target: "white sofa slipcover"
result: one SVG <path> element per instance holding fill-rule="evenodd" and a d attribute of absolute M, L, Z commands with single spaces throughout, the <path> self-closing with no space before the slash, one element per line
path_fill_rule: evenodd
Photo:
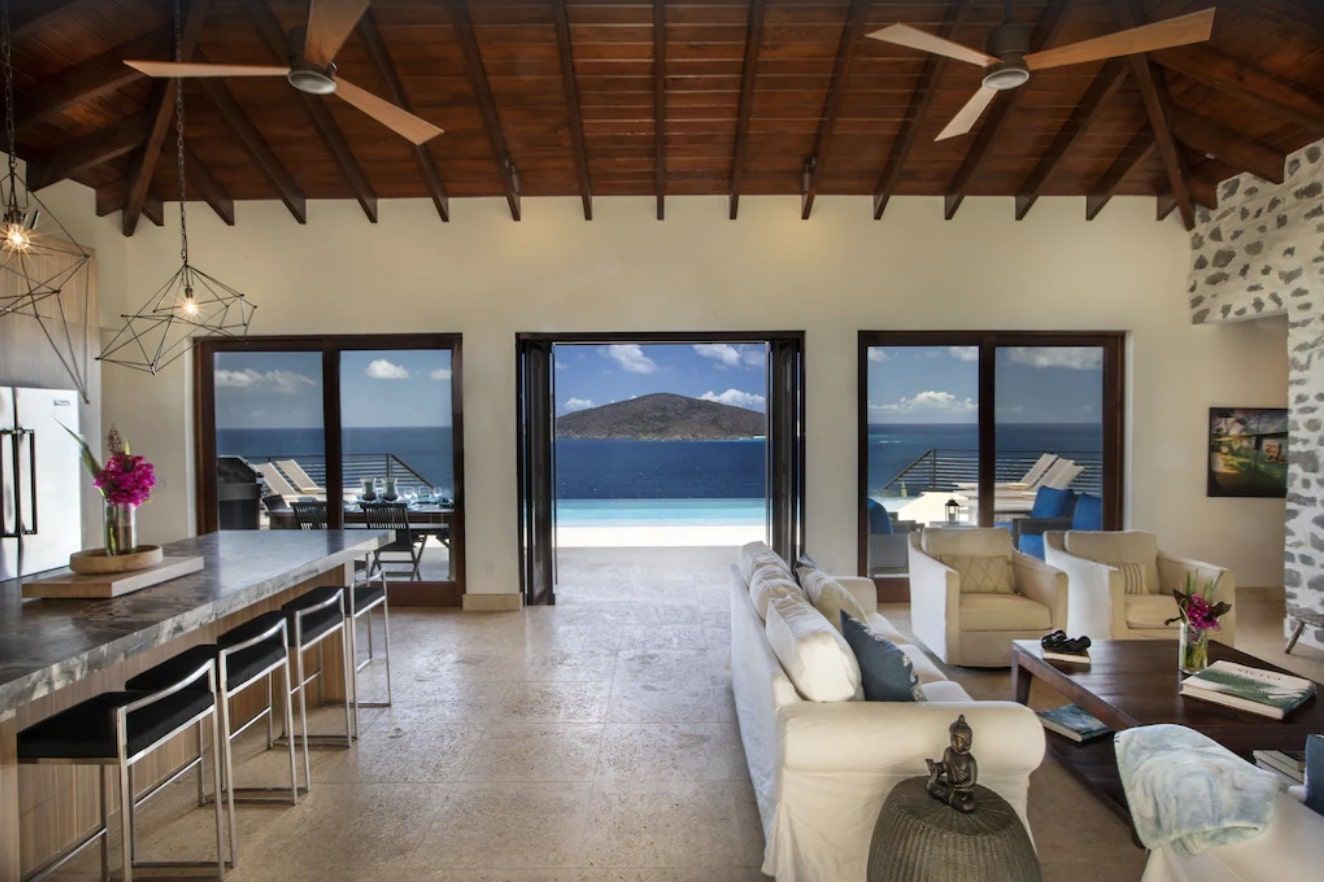
<path fill-rule="evenodd" d="M 919 703 L 847 701 L 827 703 L 806 701 L 799 696 L 766 640 L 764 623 L 757 615 L 738 567 L 731 567 L 732 678 L 739 725 L 765 837 L 763 872 L 782 882 L 857 882 L 864 878 L 870 841 L 877 814 L 891 788 L 906 778 L 926 774 L 925 758 L 938 758 L 949 742 L 948 726 L 963 713 L 975 733 L 973 752 L 979 761 L 980 783 L 998 792 L 1025 818 L 1029 774 L 1043 761 L 1045 738 L 1034 712 L 1014 702 L 972 700 L 958 684 L 947 680 L 918 647 L 909 644 L 886 619 L 878 615 L 874 585 L 869 579 L 838 578 L 866 609 L 871 627 L 901 644 L 914 663 L 927 701 Z"/>

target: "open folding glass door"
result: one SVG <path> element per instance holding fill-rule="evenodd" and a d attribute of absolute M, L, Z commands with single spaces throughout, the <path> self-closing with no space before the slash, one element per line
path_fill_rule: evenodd
<path fill-rule="evenodd" d="M 552 342 L 547 340 L 520 338 L 517 343 L 517 445 L 519 496 L 519 532 L 521 588 L 527 605 L 555 603 L 555 458 L 553 438 L 554 403 L 555 399 Z"/>
<path fill-rule="evenodd" d="M 804 368 L 802 335 L 785 335 L 768 340 L 768 490 L 767 494 L 769 543 L 785 560 L 794 561 L 804 549 Z"/>

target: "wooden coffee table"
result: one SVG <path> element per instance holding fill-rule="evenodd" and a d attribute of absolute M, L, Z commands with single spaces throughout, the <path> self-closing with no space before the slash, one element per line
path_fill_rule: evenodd
<path fill-rule="evenodd" d="M 1324 731 L 1324 703 L 1318 694 L 1280 721 L 1179 695 L 1178 649 L 1176 640 L 1111 640 L 1095 642 L 1090 648 L 1091 664 L 1087 666 L 1044 660 L 1038 641 L 1013 641 L 1012 685 L 1015 701 L 1028 705 L 1031 682 L 1036 678 L 1116 731 L 1135 726 L 1162 723 L 1180 724 L 1200 732 L 1248 759 L 1255 749 L 1303 750 L 1307 734 Z M 1081 745 L 1045 729 L 1048 751 L 1126 819 L 1131 820 L 1117 770 L 1112 737 L 1104 736 Z M 1214 641 L 1210 643 L 1209 661 L 1224 660 L 1284 673 L 1293 673 Z"/>

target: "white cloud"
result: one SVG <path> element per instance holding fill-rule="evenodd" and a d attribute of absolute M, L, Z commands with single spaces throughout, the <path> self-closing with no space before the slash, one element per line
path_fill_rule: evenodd
<path fill-rule="evenodd" d="M 605 354 L 617 362 L 619 366 L 627 372 L 643 374 L 651 374 L 657 371 L 657 364 L 645 355 L 638 344 L 613 344 L 605 348 Z"/>
<path fill-rule="evenodd" d="M 1098 347 L 1014 347 L 1009 350 L 1009 362 L 1037 368 L 1063 368 L 1077 370 L 1088 370 L 1099 369 L 1102 365 L 1102 349 Z"/>
<path fill-rule="evenodd" d="M 953 346 L 948 348 L 948 352 L 950 356 L 964 362 L 970 362 L 977 361 L 979 356 L 978 346 Z"/>
<path fill-rule="evenodd" d="M 571 397 L 565 401 L 564 408 L 567 411 L 576 411 L 594 407 L 593 400 L 574 397 Z"/>
<path fill-rule="evenodd" d="M 742 358 L 740 351 L 734 346 L 724 343 L 706 343 L 704 344 L 693 344 L 692 349 L 700 356 L 714 361 L 723 368 L 740 366 Z"/>
<path fill-rule="evenodd" d="M 430 373 L 430 378 L 434 380 L 443 381 L 449 381 L 452 377 L 452 372 L 450 368 L 438 368 L 432 370 Z"/>
<path fill-rule="evenodd" d="M 252 368 L 238 370 L 219 369 L 215 371 L 214 382 L 218 388 L 248 388 L 263 387 L 280 394 L 294 394 L 302 389 L 317 386 L 317 381 L 305 375 L 296 372 L 283 370 L 258 371 Z"/>
<path fill-rule="evenodd" d="M 765 360 L 765 348 L 762 346 L 748 346 L 743 349 L 742 360 L 746 366 L 752 368 L 759 368 L 763 367 Z"/>
<path fill-rule="evenodd" d="M 894 414 L 933 413 L 956 414 L 971 413 L 977 411 L 977 405 L 970 397 L 960 398 L 951 392 L 934 390 L 924 390 L 909 398 L 903 397 L 894 402 L 869 405 L 870 411 L 877 414 Z"/>
<path fill-rule="evenodd" d="M 370 378 L 380 380 L 401 380 L 410 378 L 410 372 L 402 366 L 385 359 L 375 359 L 369 363 L 365 369 L 365 374 Z"/>
<path fill-rule="evenodd" d="M 558 359 L 554 361 L 554 365 L 556 369 L 561 370 L 569 370 L 570 366 L 566 363 Z"/>
<path fill-rule="evenodd" d="M 766 400 L 763 395 L 745 392 L 734 388 L 730 388 L 720 393 L 711 390 L 701 394 L 699 399 L 747 409 L 760 411 L 764 410 Z"/>
<path fill-rule="evenodd" d="M 891 360 L 892 356 L 884 349 L 879 347 L 870 347 L 868 350 L 868 361 L 875 363 L 883 363 Z"/>

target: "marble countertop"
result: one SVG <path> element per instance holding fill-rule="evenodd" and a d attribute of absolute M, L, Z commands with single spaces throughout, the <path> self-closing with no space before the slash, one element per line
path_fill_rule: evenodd
<path fill-rule="evenodd" d="M 15 708 L 152 647 L 160 645 L 260 601 L 316 575 L 352 561 L 391 540 L 390 531 L 350 530 L 310 531 L 224 531 L 165 545 L 166 555 L 200 555 L 205 559 L 202 571 L 111 600 L 22 599 L 20 580 L 0 581 L 0 719 Z"/>

